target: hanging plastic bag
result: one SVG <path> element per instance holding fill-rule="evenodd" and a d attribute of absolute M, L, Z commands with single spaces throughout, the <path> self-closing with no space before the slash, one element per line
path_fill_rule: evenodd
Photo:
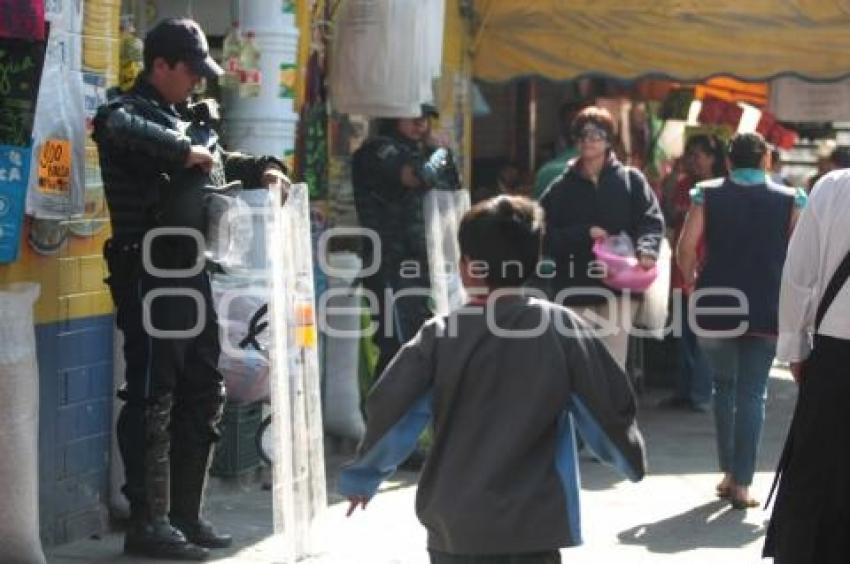
<path fill-rule="evenodd" d="M 83 76 L 80 70 L 81 55 L 80 36 L 60 30 L 51 30 L 41 80 L 33 129 L 33 152 L 29 188 L 27 196 L 27 213 L 40 218 L 63 219 L 85 213 L 85 144 L 86 128 Z"/>
<path fill-rule="evenodd" d="M 671 274 L 672 251 L 667 239 L 663 237 L 655 269 L 657 273 L 656 278 L 644 292 L 642 301 L 637 311 L 633 322 L 635 326 L 648 332 L 650 336 L 659 340 L 664 338 L 664 331 L 668 317 Z"/>

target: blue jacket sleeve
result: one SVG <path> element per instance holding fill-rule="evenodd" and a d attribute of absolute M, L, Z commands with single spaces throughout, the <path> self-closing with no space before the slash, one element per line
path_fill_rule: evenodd
<path fill-rule="evenodd" d="M 355 460 L 343 467 L 338 484 L 338 491 L 345 496 L 356 495 L 370 497 L 375 494 L 381 482 L 394 473 L 398 465 L 411 454 L 420 435 L 430 421 L 432 413 L 432 355 L 434 343 L 435 325 L 428 322 L 418 334 L 399 351 L 370 393 L 366 403 L 367 427 L 365 438 L 360 446 Z"/>
<path fill-rule="evenodd" d="M 575 314 L 569 313 L 576 337 L 566 339 L 565 343 L 570 381 L 569 411 L 581 436 L 594 453 L 603 461 L 611 465 L 632 481 L 639 481 L 644 476 L 646 465 L 644 443 L 636 421 L 636 399 L 627 375 L 612 357 L 603 343 L 592 334 L 592 330 Z"/>

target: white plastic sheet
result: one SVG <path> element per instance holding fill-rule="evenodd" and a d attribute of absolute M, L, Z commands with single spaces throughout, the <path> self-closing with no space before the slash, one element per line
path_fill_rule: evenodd
<path fill-rule="evenodd" d="M 0 361 L 0 500 L 0 532 L 2 561 L 26 564 L 40 564 L 46 562 L 39 539 L 38 492 L 38 401 L 39 391 L 33 318 L 33 305 L 39 293 L 39 285 L 31 283 L 19 283 L 0 289 Z"/>
<path fill-rule="evenodd" d="M 663 237 L 658 259 L 656 263 L 657 276 L 655 280 L 643 294 L 643 299 L 639 306 L 634 319 L 633 324 L 651 336 L 659 340 L 664 338 L 664 332 L 668 315 L 671 272 L 672 251 L 667 239 Z"/>
<path fill-rule="evenodd" d="M 432 190 L 424 197 L 424 216 L 426 229 L 432 292 L 436 315 L 444 315 L 463 304 L 466 298 L 460 278 L 458 267 L 460 252 L 457 236 L 461 219 L 471 205 L 468 190 L 447 191 L 439 190 Z"/>
<path fill-rule="evenodd" d="M 347 0 L 340 8 L 336 21 L 330 80 L 333 106 L 338 112 L 383 117 L 417 117 L 420 113 L 420 104 L 433 101 L 432 80 L 439 75 L 442 55 L 444 0 Z"/>
<path fill-rule="evenodd" d="M 250 269 L 232 273 L 268 297 L 270 379 L 272 408 L 273 496 L 275 531 L 282 538 L 280 560 L 289 564 L 319 552 L 317 526 L 327 504 L 319 373 L 313 287 L 313 268 L 307 184 L 292 185 L 286 204 L 281 206 L 276 193 L 246 190 L 243 194 L 254 209 L 254 228 L 253 246 L 248 263 Z"/>
<path fill-rule="evenodd" d="M 360 407 L 359 373 L 360 333 L 361 320 L 358 308 L 362 297 L 354 283 L 362 267 L 362 260 L 353 252 L 339 252 L 329 254 L 328 263 L 339 276 L 328 276 L 329 294 L 325 311 L 320 312 L 327 328 L 326 345 L 324 349 L 325 369 L 324 396 L 324 424 L 327 431 L 337 437 L 360 441 L 365 434 L 365 424 Z"/>

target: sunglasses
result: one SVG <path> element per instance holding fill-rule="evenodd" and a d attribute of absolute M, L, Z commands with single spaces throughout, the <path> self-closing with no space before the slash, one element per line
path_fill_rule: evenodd
<path fill-rule="evenodd" d="M 579 132 L 577 138 L 581 141 L 589 141 L 593 142 L 600 141 L 608 141 L 608 136 L 607 132 L 601 129 L 593 127 L 594 128 L 586 128 Z"/>

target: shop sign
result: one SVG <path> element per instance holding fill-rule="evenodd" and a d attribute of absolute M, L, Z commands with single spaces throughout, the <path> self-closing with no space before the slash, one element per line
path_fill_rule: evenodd
<path fill-rule="evenodd" d="M 0 145 L 0 263 L 7 263 L 16 260 L 18 253 L 23 217 L 23 211 L 30 167 L 30 148 Z"/>
<path fill-rule="evenodd" d="M 38 187 L 43 193 L 66 194 L 70 191 L 72 152 L 70 140 L 47 139 L 39 150 L 38 171 Z"/>
<path fill-rule="evenodd" d="M 18 39 L 0 38 L 0 145 L 28 146 L 31 141 L 33 122 L 40 79 L 44 61 L 45 44 L 41 42 L 34 42 Z"/>

